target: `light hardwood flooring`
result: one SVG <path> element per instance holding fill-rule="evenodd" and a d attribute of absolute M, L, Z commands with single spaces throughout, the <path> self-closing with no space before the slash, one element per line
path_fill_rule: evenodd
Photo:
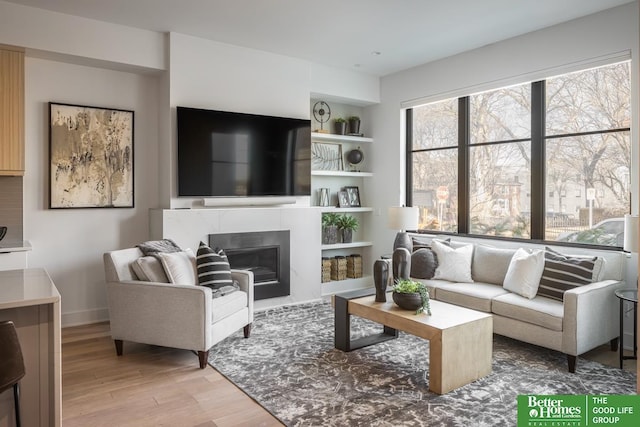
<path fill-rule="evenodd" d="M 116 357 L 114 344 L 110 337 L 108 323 L 90 325 L 62 329 L 63 394 L 63 423 L 65 427 L 107 426 L 111 427 L 130 426 L 197 426 L 201 427 L 230 426 L 282 426 L 280 422 L 212 368 L 199 369 L 197 355 L 189 351 L 124 342 L 124 356 Z"/>
<path fill-rule="evenodd" d="M 111 427 L 130 426 L 194 426 L 205 427 L 228 426 L 278 426 L 282 425 L 270 414 L 212 368 L 199 369 L 197 356 L 189 351 L 124 342 L 124 356 L 117 358 L 113 342 L 110 337 L 108 322 L 90 325 L 66 328 L 62 332 L 63 394 L 63 423 L 65 427 L 107 426 Z M 584 357 L 612 366 L 618 366 L 618 355 L 606 345 L 587 353 Z M 623 363 L 626 370 L 636 372 L 636 360 L 628 360 Z M 579 357 L 577 369 L 581 368 Z"/>

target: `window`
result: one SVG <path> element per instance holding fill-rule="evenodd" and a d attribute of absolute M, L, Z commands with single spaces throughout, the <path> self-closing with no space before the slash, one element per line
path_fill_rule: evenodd
<path fill-rule="evenodd" d="M 621 246 L 621 217 L 630 211 L 631 142 L 630 137 L 631 110 L 630 105 L 630 62 L 620 63 L 564 75 L 537 82 L 509 87 L 417 107 L 407 111 L 408 146 L 407 203 L 420 208 L 420 230 L 437 231 L 613 246 Z M 615 227 L 604 227 L 605 221 L 614 223 Z"/>

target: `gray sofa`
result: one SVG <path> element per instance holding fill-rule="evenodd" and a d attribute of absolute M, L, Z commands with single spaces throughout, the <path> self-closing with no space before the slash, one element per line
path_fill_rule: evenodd
<path fill-rule="evenodd" d="M 610 343 L 612 351 L 617 349 L 619 332 L 619 305 L 614 291 L 624 287 L 624 253 L 611 251 L 597 254 L 604 259 L 595 282 L 567 290 L 562 301 L 538 295 L 530 299 L 504 289 L 503 284 L 510 261 L 517 248 L 498 248 L 483 244 L 474 243 L 471 267 L 472 283 L 457 283 L 446 280 L 413 278 L 426 284 L 433 299 L 493 314 L 494 333 L 565 353 L 568 359 L 568 371 L 575 372 L 577 356 L 606 343 Z M 570 248 L 554 248 L 567 254 L 578 255 L 594 255 L 587 250 Z M 412 274 L 420 270 L 414 253 L 412 264 Z"/>

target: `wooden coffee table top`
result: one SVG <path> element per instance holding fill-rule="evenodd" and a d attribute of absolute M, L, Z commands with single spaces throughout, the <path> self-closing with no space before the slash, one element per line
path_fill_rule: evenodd
<path fill-rule="evenodd" d="M 430 300 L 432 316 L 425 313 L 415 314 L 415 311 L 402 309 L 393 302 L 391 293 L 387 293 L 387 303 L 375 302 L 375 295 L 352 299 L 348 300 L 348 313 L 368 319 L 430 340 L 432 336 L 429 330 L 441 331 L 487 318 L 492 318 L 491 314 L 477 311 L 435 300 Z"/>

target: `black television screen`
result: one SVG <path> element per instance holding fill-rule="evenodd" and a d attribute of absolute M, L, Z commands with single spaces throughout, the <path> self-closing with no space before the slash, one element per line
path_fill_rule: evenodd
<path fill-rule="evenodd" d="M 310 196 L 310 120 L 239 113 L 181 107 L 177 107 L 178 183 L 178 196 L 205 197 L 299 196 Z"/>

